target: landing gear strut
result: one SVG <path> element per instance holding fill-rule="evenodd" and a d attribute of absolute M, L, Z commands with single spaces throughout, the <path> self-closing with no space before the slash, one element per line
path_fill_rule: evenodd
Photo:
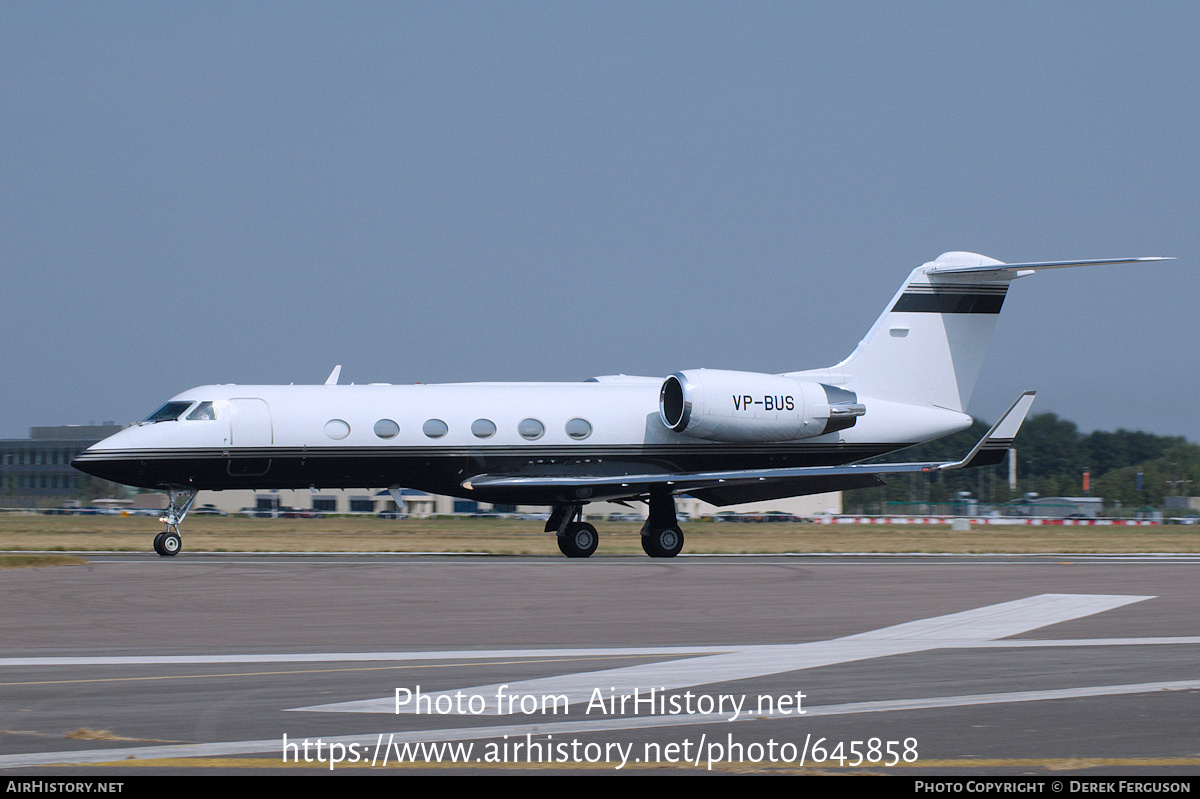
<path fill-rule="evenodd" d="M 555 531 L 560 551 L 569 558 L 587 558 L 594 553 L 598 545 L 598 535 L 594 526 L 582 520 L 582 505 L 563 505 L 556 506 L 545 528 L 547 532 Z"/>
<path fill-rule="evenodd" d="M 678 524 L 673 496 L 669 494 L 651 494 L 649 505 L 649 515 L 641 531 L 642 548 L 648 556 L 658 558 L 673 558 L 681 552 L 684 544 L 684 535 Z"/>
<path fill-rule="evenodd" d="M 644 552 L 653 558 L 673 558 L 682 551 L 684 544 L 684 535 L 678 524 L 673 496 L 669 493 L 651 493 L 649 500 L 649 516 L 641 530 L 641 541 Z M 582 504 L 556 505 L 545 527 L 545 532 L 555 532 L 560 551 L 569 558 L 587 558 L 595 552 L 598 542 L 598 534 L 594 526 L 582 520 Z"/>
<path fill-rule="evenodd" d="M 179 530 L 179 525 L 185 518 L 195 498 L 197 492 L 192 489 L 184 489 L 170 488 L 169 493 L 169 504 L 160 521 L 167 525 L 167 530 L 155 536 L 153 545 L 156 553 L 164 557 L 171 557 L 177 554 L 182 548 L 182 539 Z"/>

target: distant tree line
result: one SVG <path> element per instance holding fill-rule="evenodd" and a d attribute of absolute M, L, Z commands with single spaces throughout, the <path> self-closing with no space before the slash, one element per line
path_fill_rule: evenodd
<path fill-rule="evenodd" d="M 1200 493 L 1200 446 L 1181 437 L 1161 436 L 1138 431 L 1080 433 L 1075 424 L 1049 412 L 1031 417 L 1023 425 L 1013 445 L 1017 452 L 1017 490 L 1010 492 L 1008 461 L 994 467 L 889 477 L 887 486 L 846 491 L 842 504 L 847 512 L 880 512 L 881 503 L 913 502 L 934 504 L 954 501 L 963 490 L 982 503 L 1000 504 L 1020 499 L 1028 491 L 1042 496 L 1103 497 L 1106 508 L 1131 511 L 1147 507 L 1161 507 L 1168 496 L 1188 496 Z M 990 425 L 977 421 L 964 432 L 899 451 L 878 460 L 930 461 L 955 460 L 962 457 L 987 431 Z M 1090 473 L 1090 487 L 1083 489 L 1083 473 Z"/>

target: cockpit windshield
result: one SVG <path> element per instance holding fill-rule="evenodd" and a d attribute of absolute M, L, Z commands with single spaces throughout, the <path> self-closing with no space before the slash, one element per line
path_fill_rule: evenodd
<path fill-rule="evenodd" d="M 143 420 L 143 423 L 152 423 L 177 420 L 187 408 L 191 407 L 192 402 L 168 402 Z"/>
<path fill-rule="evenodd" d="M 213 403 L 210 401 L 201 402 L 195 409 L 185 417 L 190 421 L 203 420 L 215 420 L 216 416 Z"/>

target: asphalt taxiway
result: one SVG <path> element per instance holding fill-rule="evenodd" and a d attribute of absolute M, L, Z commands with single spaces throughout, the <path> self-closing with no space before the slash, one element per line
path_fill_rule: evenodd
<path fill-rule="evenodd" d="M 1200 558 L 1187 556 L 681 557 L 674 560 L 375 556 L 91 555 L 89 565 L 0 571 L 0 768 L 11 775 L 71 763 L 75 773 L 304 768 L 350 770 L 395 768 L 395 762 L 466 760 L 460 768 L 781 770 L 822 768 L 940 774 L 962 772 L 1197 773 L 1200 763 L 1194 720 L 1200 707 Z"/>

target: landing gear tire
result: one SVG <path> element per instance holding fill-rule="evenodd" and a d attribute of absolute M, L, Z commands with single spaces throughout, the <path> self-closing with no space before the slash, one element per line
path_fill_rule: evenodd
<path fill-rule="evenodd" d="M 173 557 L 181 550 L 182 546 L 181 536 L 177 533 L 172 531 L 167 531 L 157 535 L 154 540 L 154 548 L 157 554 L 164 557 Z"/>
<path fill-rule="evenodd" d="M 598 535 L 594 526 L 585 522 L 576 522 L 569 525 L 563 535 L 557 537 L 559 547 L 561 552 L 568 557 L 579 558 L 587 558 L 594 553 L 598 545 Z"/>
<path fill-rule="evenodd" d="M 195 489 L 175 486 L 168 489 L 168 506 L 160 520 L 167 525 L 167 530 L 157 535 L 154 540 L 154 548 L 157 554 L 164 557 L 173 557 L 182 549 L 182 540 L 179 531 L 179 526 L 186 516 L 197 494 Z"/>
<path fill-rule="evenodd" d="M 682 551 L 684 544 L 684 536 L 679 526 L 675 526 L 650 532 L 642 538 L 643 549 L 649 557 L 666 558 L 673 558 Z"/>

